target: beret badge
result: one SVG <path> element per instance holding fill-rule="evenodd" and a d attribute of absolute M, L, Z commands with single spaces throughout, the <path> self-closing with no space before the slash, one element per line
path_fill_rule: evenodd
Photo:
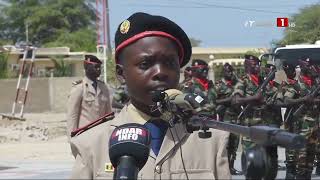
<path fill-rule="evenodd" d="M 130 27 L 130 22 L 128 20 L 124 20 L 120 26 L 120 32 L 123 34 L 125 34 L 129 31 Z"/>

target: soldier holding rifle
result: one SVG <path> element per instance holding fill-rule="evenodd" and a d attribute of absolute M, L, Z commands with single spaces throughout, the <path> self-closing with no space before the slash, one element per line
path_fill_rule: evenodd
<path fill-rule="evenodd" d="M 233 67 L 229 63 L 225 63 L 223 67 L 223 78 L 215 83 L 215 87 L 217 92 L 217 98 L 216 102 L 218 106 L 217 107 L 217 114 L 218 112 L 220 118 L 225 122 L 236 124 L 237 117 L 240 112 L 241 111 L 240 106 L 232 106 L 231 103 L 231 99 L 236 85 L 239 81 L 236 75 L 235 75 Z M 239 175 L 242 173 L 241 172 L 235 169 L 234 166 L 234 162 L 236 158 L 239 141 L 239 136 L 235 134 L 231 133 L 230 132 L 228 147 L 227 146 L 228 152 L 228 157 L 229 161 L 230 173 L 233 175 Z"/>
<path fill-rule="evenodd" d="M 242 79 L 242 83 L 237 86 L 233 100 L 233 104 L 245 106 L 242 111 L 238 117 L 240 120 L 242 125 L 249 126 L 265 125 L 272 127 L 279 127 L 279 122 L 281 121 L 279 101 L 282 96 L 281 92 L 278 90 L 277 85 L 273 80 L 275 75 L 275 69 L 269 72 L 268 76 L 264 78 L 260 76 L 260 61 L 257 57 L 250 55 L 245 55 L 245 69 L 246 75 Z M 267 163 L 269 165 L 267 173 L 264 175 L 266 179 L 275 179 L 277 173 L 278 167 L 278 163 L 277 146 L 267 146 L 264 148 L 256 147 L 256 144 L 252 142 L 249 138 L 243 137 L 242 141 L 243 151 L 242 158 L 250 158 L 249 154 L 251 153 L 260 154 L 264 151 L 266 153 Z M 257 178 L 253 172 L 246 171 L 245 174 L 247 179 Z M 250 159 L 254 161 L 257 159 Z"/>
<path fill-rule="evenodd" d="M 285 63 L 284 68 L 288 78 L 287 83 L 287 87 L 284 98 L 284 102 L 287 107 L 291 107 L 285 119 L 285 127 L 292 132 L 294 132 L 304 136 L 307 141 L 306 146 L 302 149 L 298 151 L 287 151 L 286 158 L 287 172 L 286 179 L 290 179 L 294 178 L 299 179 L 311 179 L 315 154 L 317 139 L 317 131 L 319 128 L 318 117 L 319 119 L 319 101 L 316 97 L 320 88 L 319 87 L 313 63 L 308 57 L 303 59 L 299 60 L 299 64 L 301 72 L 297 80 L 292 80 L 295 75 L 293 66 Z"/>

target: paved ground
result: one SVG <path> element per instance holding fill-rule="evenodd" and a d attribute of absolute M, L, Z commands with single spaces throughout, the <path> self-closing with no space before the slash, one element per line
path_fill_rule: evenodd
<path fill-rule="evenodd" d="M 33 160 L 16 162 L 10 161 L 5 161 L 1 160 L 0 166 L 9 166 L 12 168 L 5 170 L 1 170 L 0 173 L 0 179 L 67 179 L 69 176 L 73 162 L 71 161 L 58 161 L 54 162 L 50 161 L 45 161 Z"/>
<path fill-rule="evenodd" d="M 18 160 L 11 157 L 7 158 L 3 155 L 0 159 L 0 179 L 66 179 L 68 178 L 74 161 L 72 155 L 68 152 L 63 155 L 57 155 L 53 154 L 51 158 L 48 156 L 44 156 L 44 159 L 40 159 L 36 157 L 31 158 L 29 157 L 19 157 L 22 158 Z M 284 155 L 284 149 L 279 148 L 279 154 L 280 156 L 279 161 L 281 165 L 283 165 Z M 237 160 L 235 165 L 237 169 L 241 169 L 240 160 L 240 152 L 238 152 Z M 283 179 L 285 175 L 285 171 L 279 171 L 278 174 L 277 179 Z M 68 144 L 63 142 L 63 145 L 59 144 L 54 144 L 58 148 L 68 148 Z M 233 179 L 244 179 L 244 176 L 233 176 Z M 311 179 L 320 179 L 320 176 L 315 176 Z M 36 148 L 41 149 L 41 145 L 36 144 Z M 18 150 L 23 153 L 23 149 Z M 42 145 L 47 146 L 45 142 Z M 61 151 L 61 149 L 57 151 Z"/>

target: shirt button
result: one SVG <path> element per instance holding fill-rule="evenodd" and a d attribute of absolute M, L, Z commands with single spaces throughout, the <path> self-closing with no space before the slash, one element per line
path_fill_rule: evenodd
<path fill-rule="evenodd" d="M 161 172 L 161 166 L 159 165 L 158 164 L 155 168 L 156 173 L 160 174 Z"/>

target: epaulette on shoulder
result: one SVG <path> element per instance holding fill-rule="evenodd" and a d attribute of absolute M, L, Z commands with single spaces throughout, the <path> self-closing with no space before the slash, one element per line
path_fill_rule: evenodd
<path fill-rule="evenodd" d="M 94 127 L 107 121 L 112 120 L 115 116 L 114 117 L 114 112 L 110 112 L 112 113 L 106 114 L 105 115 L 90 123 L 84 126 L 72 131 L 71 133 L 71 137 L 77 136 L 90 129 Z"/>
<path fill-rule="evenodd" d="M 74 86 L 82 83 L 84 81 L 82 80 L 78 80 L 73 82 L 72 83 L 73 87 Z"/>

